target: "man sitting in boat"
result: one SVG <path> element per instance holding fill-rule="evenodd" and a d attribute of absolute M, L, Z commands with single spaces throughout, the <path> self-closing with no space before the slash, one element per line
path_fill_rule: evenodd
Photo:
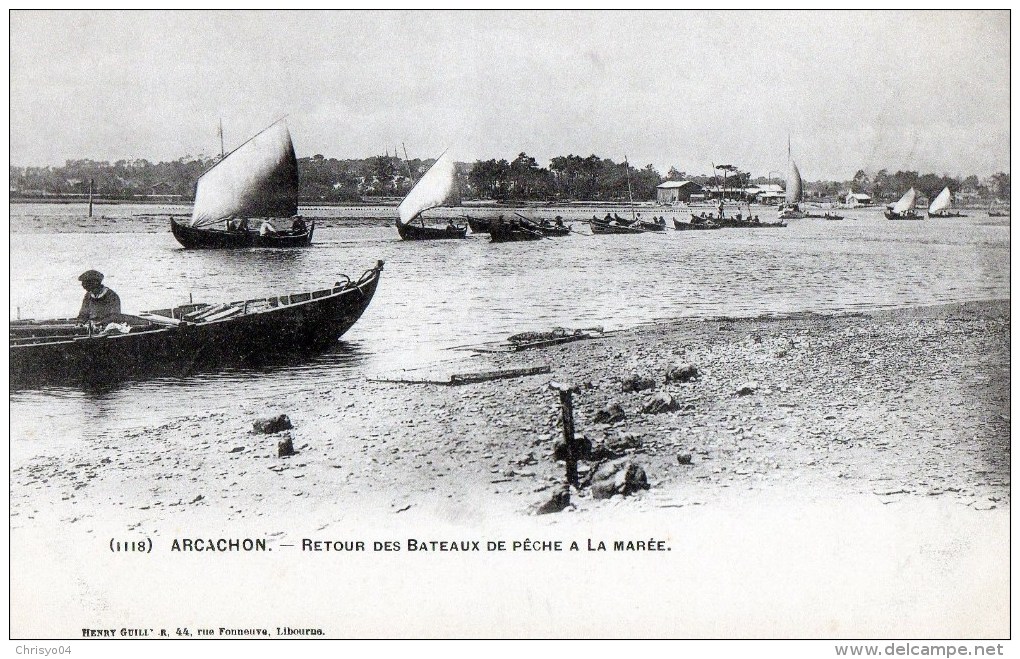
<path fill-rule="evenodd" d="M 267 236 L 274 235 L 278 232 L 275 227 L 269 220 L 265 220 L 262 224 L 259 232 L 261 236 Z"/>
<path fill-rule="evenodd" d="M 121 313 L 121 302 L 119 296 L 112 290 L 102 284 L 104 275 L 96 270 L 89 270 L 81 274 L 78 278 L 86 292 L 77 319 L 79 323 L 103 323 L 116 321 Z"/>
<path fill-rule="evenodd" d="M 452 219 L 448 219 L 447 225 L 445 228 L 448 233 L 458 233 L 459 229 L 454 223 Z"/>
<path fill-rule="evenodd" d="M 292 227 L 292 232 L 296 234 L 300 234 L 305 232 L 307 228 L 306 224 L 302 217 L 298 216 L 293 220 Z"/>

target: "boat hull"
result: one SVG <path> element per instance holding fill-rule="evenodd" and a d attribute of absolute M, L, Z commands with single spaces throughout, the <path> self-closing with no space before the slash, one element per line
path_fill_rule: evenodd
<path fill-rule="evenodd" d="M 955 218 L 968 217 L 964 214 L 959 212 L 951 211 L 946 212 L 942 212 L 930 213 L 928 215 L 929 219 L 944 218 Z"/>
<path fill-rule="evenodd" d="M 716 224 L 720 228 L 746 228 L 755 229 L 784 228 L 788 226 L 782 222 L 775 223 L 759 222 L 743 220 L 738 220 L 734 218 L 722 217 L 724 218 L 711 218 L 710 221 Z M 692 214 L 692 221 L 697 217 Z M 703 218 L 696 218 L 700 220 Z"/>
<path fill-rule="evenodd" d="M 702 230 L 715 230 L 720 229 L 723 227 L 711 221 L 687 222 L 681 222 L 674 218 L 673 221 L 674 229 L 679 231 Z"/>
<path fill-rule="evenodd" d="M 925 220 L 924 216 L 920 214 L 912 212 L 902 213 L 897 213 L 891 210 L 884 211 L 884 216 L 889 220 L 902 220 L 906 221 Z"/>
<path fill-rule="evenodd" d="M 233 365 L 240 360 L 269 359 L 280 355 L 319 351 L 332 345 L 357 322 L 375 295 L 382 269 L 382 261 L 356 282 L 339 283 L 331 289 L 218 305 L 191 304 L 136 317 L 124 316 L 132 327 L 131 332 L 89 335 L 86 329 L 71 337 L 73 319 L 54 321 L 11 321 L 10 375 L 12 387 L 25 388 L 47 385 L 92 385 L 155 376 L 185 376 L 194 371 Z M 209 309 L 242 307 L 245 312 L 217 320 L 187 320 Z"/>
<path fill-rule="evenodd" d="M 468 216 L 467 221 L 472 233 L 489 233 L 491 228 L 492 221 L 487 219 L 475 218 Z"/>
<path fill-rule="evenodd" d="M 616 225 L 600 220 L 593 219 L 588 221 L 593 234 L 602 235 L 627 234 L 638 234 L 647 233 L 643 229 L 635 227 L 620 225 Z"/>
<path fill-rule="evenodd" d="M 403 224 L 399 222 L 397 224 L 398 233 L 403 240 L 428 240 L 451 239 L 462 239 L 466 237 L 467 231 L 467 227 L 426 227 L 418 225 L 408 224 Z"/>
<path fill-rule="evenodd" d="M 187 249 L 232 249 L 255 248 L 288 248 L 305 247 L 311 244 L 314 231 L 314 220 L 306 232 L 299 233 L 285 232 L 264 236 L 253 230 L 241 231 L 229 231 L 217 229 L 207 229 L 192 227 L 186 224 L 181 224 L 171 217 L 171 231 L 178 242 Z"/>

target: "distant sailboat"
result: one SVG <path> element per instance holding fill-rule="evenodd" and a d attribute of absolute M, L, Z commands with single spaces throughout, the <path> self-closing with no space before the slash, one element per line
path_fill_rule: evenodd
<path fill-rule="evenodd" d="M 189 248 L 297 247 L 310 244 L 315 226 L 305 227 L 303 220 L 297 219 L 299 179 L 296 156 L 289 131 L 283 121 L 278 121 L 223 157 L 199 178 L 190 224 L 179 223 L 171 216 L 171 230 L 178 242 Z M 266 221 L 280 223 L 279 227 L 273 225 L 273 231 L 260 231 L 258 225 Z"/>
<path fill-rule="evenodd" d="M 925 218 L 916 212 L 916 190 L 912 187 L 904 194 L 898 202 L 885 211 L 885 217 L 890 220 L 921 220 Z"/>
<path fill-rule="evenodd" d="M 785 203 L 779 210 L 779 219 L 800 219 L 806 216 L 799 206 L 803 198 L 803 182 L 798 168 L 795 162 L 790 159 L 791 169 L 788 177 L 785 195 Z"/>
<path fill-rule="evenodd" d="M 420 240 L 465 238 L 468 227 L 454 225 L 451 221 L 447 227 L 427 227 L 421 215 L 424 211 L 441 206 L 454 196 L 456 191 L 456 177 L 455 162 L 444 152 L 425 173 L 399 205 L 396 224 L 400 237 L 405 240 Z M 415 219 L 420 219 L 420 225 L 412 224 Z"/>
<path fill-rule="evenodd" d="M 963 217 L 962 213 L 956 212 L 951 210 L 952 200 L 951 192 L 947 185 L 932 202 L 928 210 L 928 214 L 929 218 L 934 217 Z"/>

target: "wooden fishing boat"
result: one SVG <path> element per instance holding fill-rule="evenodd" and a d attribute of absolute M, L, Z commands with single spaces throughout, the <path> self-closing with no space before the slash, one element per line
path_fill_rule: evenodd
<path fill-rule="evenodd" d="M 472 233 L 489 233 L 490 228 L 493 221 L 492 219 L 482 218 L 477 218 L 469 216 L 465 216 Z"/>
<path fill-rule="evenodd" d="M 1010 211 L 993 211 L 991 210 L 987 213 L 989 217 L 1010 217 Z"/>
<path fill-rule="evenodd" d="M 187 248 L 196 249 L 280 248 L 304 247 L 311 244 L 315 226 L 314 219 L 305 230 L 287 230 L 263 235 L 257 230 L 252 229 L 242 230 L 231 230 L 193 227 L 183 223 L 179 223 L 171 216 L 171 231 L 180 244 Z M 253 220 L 260 224 L 262 220 Z"/>
<path fill-rule="evenodd" d="M 616 220 L 610 221 L 601 220 L 595 217 L 588 221 L 593 234 L 601 235 L 620 234 L 642 234 L 647 232 L 644 229 L 626 224 L 619 224 Z"/>
<path fill-rule="evenodd" d="M 561 237 L 569 235 L 573 232 L 569 226 L 560 225 L 547 221 L 543 221 L 538 227 L 545 237 Z"/>
<path fill-rule="evenodd" d="M 803 199 L 803 181 L 795 162 L 791 158 L 790 162 L 791 168 L 787 183 L 785 194 L 785 203 L 779 207 L 778 214 L 778 219 L 782 220 L 791 219 L 802 219 L 806 216 L 805 212 L 800 209 L 800 204 Z"/>
<path fill-rule="evenodd" d="M 702 218 L 692 213 L 692 223 L 710 221 L 716 224 L 720 228 L 784 228 L 788 226 L 785 222 L 777 222 L 773 223 L 756 221 L 754 220 L 738 219 L 735 217 L 726 217 L 728 216 Z"/>
<path fill-rule="evenodd" d="M 401 202 L 398 207 L 397 230 L 403 240 L 461 239 L 466 237 L 467 225 L 456 226 L 452 221 L 445 227 L 426 226 L 421 214 L 428 210 L 442 206 L 454 197 L 456 193 L 455 165 L 451 158 L 444 152 L 432 165 Z M 419 224 L 412 224 L 417 219 Z"/>
<path fill-rule="evenodd" d="M 12 384 L 23 388 L 48 384 L 69 385 L 135 378 L 151 374 L 185 375 L 197 367 L 258 355 L 271 355 L 322 349 L 337 341 L 359 319 L 373 298 L 383 267 L 382 260 L 355 282 L 347 278 L 326 289 L 218 304 L 195 303 L 131 315 L 121 315 L 102 327 L 78 324 L 75 319 L 10 321 L 10 376 Z"/>
<path fill-rule="evenodd" d="M 713 221 L 700 218 L 696 218 L 697 222 L 693 216 L 691 222 L 681 222 L 677 219 L 673 218 L 674 229 L 682 231 L 691 230 L 711 230 L 720 229 L 723 227 L 717 224 Z"/>
<path fill-rule="evenodd" d="M 666 230 L 666 223 L 651 222 L 642 220 L 637 221 L 637 226 L 638 226 L 646 231 L 659 232 Z"/>
<path fill-rule="evenodd" d="M 840 215 L 827 212 L 822 214 L 806 212 L 805 217 L 809 219 L 820 219 L 832 221 L 836 221 L 845 219 L 845 216 Z"/>
<path fill-rule="evenodd" d="M 279 248 L 302 247 L 311 244 L 315 222 L 305 228 L 301 220 L 294 229 L 298 205 L 299 182 L 297 160 L 289 131 L 283 122 L 276 122 L 222 158 L 199 178 L 190 224 L 180 223 L 170 217 L 171 230 L 176 240 L 186 248 L 227 249 L 258 247 Z M 277 229 L 271 232 L 259 231 L 266 219 Z"/>
<path fill-rule="evenodd" d="M 928 218 L 951 218 L 966 217 L 965 215 L 957 211 L 952 210 L 952 195 L 950 190 L 947 185 L 936 197 L 929 206 L 928 213 Z"/>
<path fill-rule="evenodd" d="M 885 217 L 890 220 L 923 220 L 924 216 L 916 212 L 916 191 L 912 186 L 895 205 L 888 207 L 884 213 Z"/>
<path fill-rule="evenodd" d="M 494 243 L 528 241 L 541 240 L 546 236 L 540 228 L 535 225 L 528 223 L 513 221 L 494 221 L 490 227 L 490 241 Z"/>

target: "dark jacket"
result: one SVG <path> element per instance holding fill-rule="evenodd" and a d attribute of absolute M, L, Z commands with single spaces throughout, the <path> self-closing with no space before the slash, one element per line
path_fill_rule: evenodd
<path fill-rule="evenodd" d="M 100 322 L 111 320 L 121 313 L 121 302 L 119 296 L 111 289 L 104 287 L 98 295 L 86 291 L 78 318 L 79 322 L 95 321 Z"/>

